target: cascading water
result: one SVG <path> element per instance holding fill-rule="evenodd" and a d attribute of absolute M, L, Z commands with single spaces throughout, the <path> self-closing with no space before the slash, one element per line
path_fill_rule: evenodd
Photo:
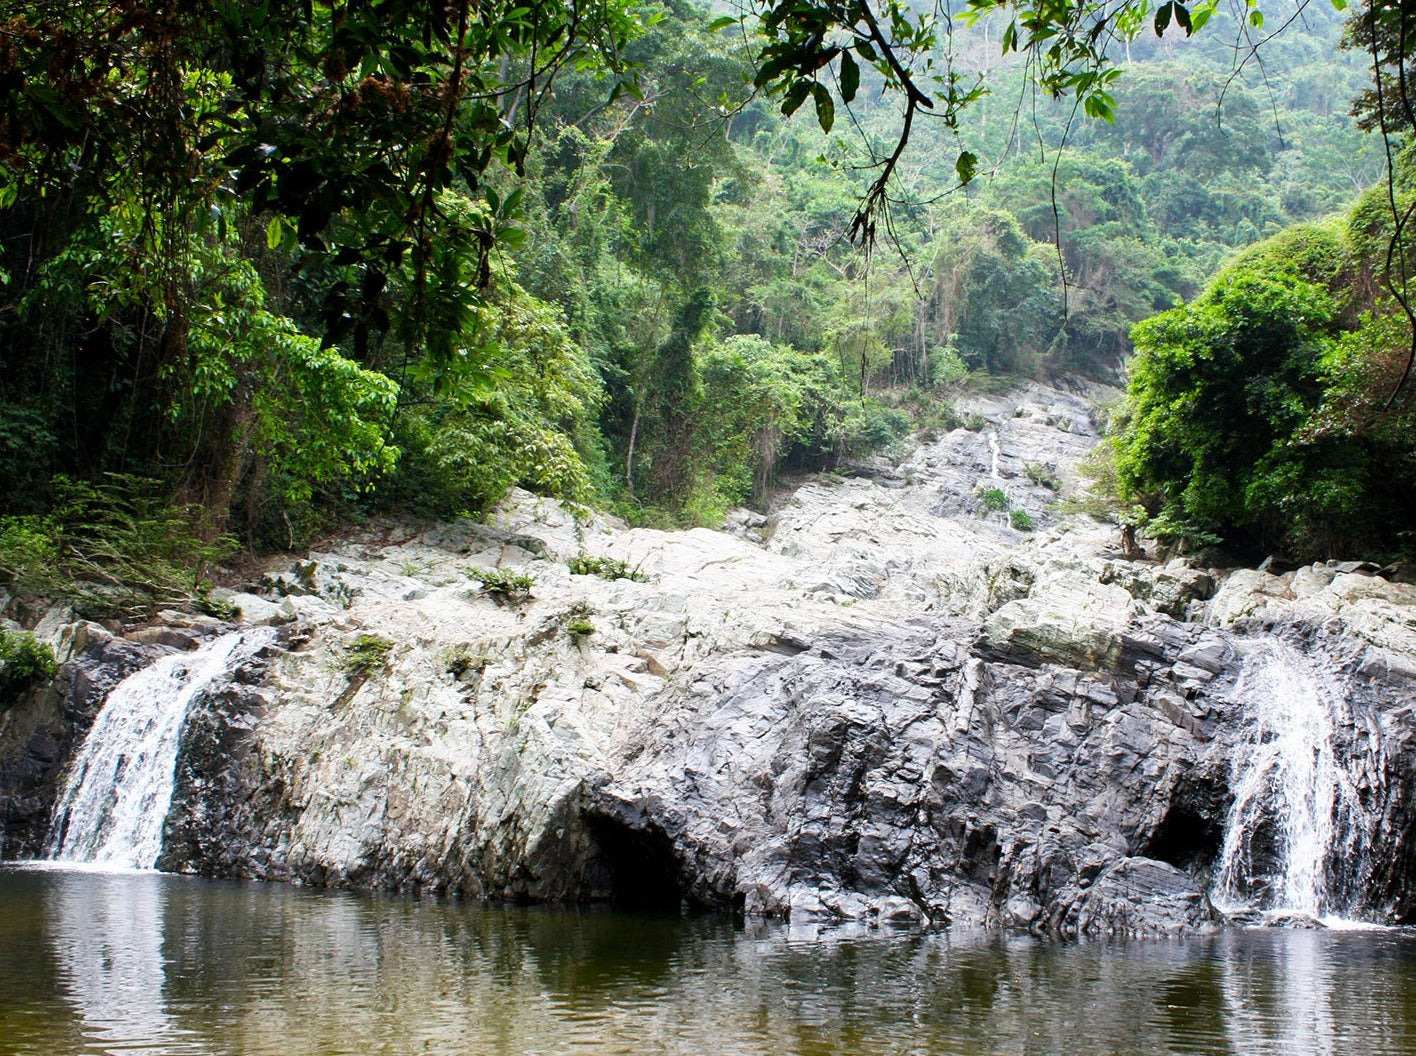
<path fill-rule="evenodd" d="M 1339 746 L 1339 731 L 1351 724 L 1350 707 L 1341 688 L 1294 647 L 1276 639 L 1251 643 L 1236 691 L 1246 710 L 1247 732 L 1236 750 L 1232 781 L 1234 800 L 1227 818 L 1215 891 L 1215 903 L 1226 912 L 1249 908 L 1292 913 L 1315 918 L 1352 911 L 1351 896 L 1333 881 L 1337 866 L 1348 883 L 1363 874 L 1369 821 Z"/>
<path fill-rule="evenodd" d="M 166 656 L 123 680 L 110 694 L 74 760 L 54 812 L 46 844 L 46 856 L 53 860 L 93 863 L 125 868 L 152 869 L 160 853 L 164 823 L 172 798 L 182 727 L 191 704 L 225 673 L 275 638 L 269 627 L 224 635 L 193 652 Z"/>
<path fill-rule="evenodd" d="M 990 479 L 996 482 L 1002 482 L 1000 470 L 1001 448 L 998 433 L 995 429 L 989 429 L 986 434 L 986 440 L 990 454 Z"/>

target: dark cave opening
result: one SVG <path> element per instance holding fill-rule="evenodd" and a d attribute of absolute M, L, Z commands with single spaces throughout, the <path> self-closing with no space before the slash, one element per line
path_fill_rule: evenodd
<path fill-rule="evenodd" d="M 637 829 L 617 820 L 596 815 L 587 819 L 590 834 L 598 850 L 591 864 L 592 877 L 591 894 L 593 898 L 603 899 L 616 907 L 656 913 L 678 913 L 683 907 L 686 895 L 681 877 L 681 865 L 670 838 L 656 824 Z"/>
<path fill-rule="evenodd" d="M 1192 872 L 1208 867 L 1219 855 L 1223 838 L 1223 822 L 1182 802 L 1172 804 L 1151 838 L 1144 852 L 1146 856 L 1165 862 L 1180 869 Z"/>

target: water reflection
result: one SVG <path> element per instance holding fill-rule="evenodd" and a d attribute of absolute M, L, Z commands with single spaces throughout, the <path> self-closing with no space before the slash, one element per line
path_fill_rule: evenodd
<path fill-rule="evenodd" d="M 1416 1010 L 1411 1001 L 1413 939 L 1408 935 L 1375 930 L 1365 932 L 1271 931 L 1255 936 L 1225 936 L 1223 983 L 1225 1023 L 1233 1052 L 1285 1056 L 1339 1056 L 1350 1053 L 1416 1053 Z"/>
<path fill-rule="evenodd" d="M 143 1056 L 202 1052 L 206 1049 L 174 1020 L 166 1008 L 167 964 L 164 957 L 166 886 L 135 875 L 93 873 L 78 883 L 54 883 L 45 888 L 42 909 L 61 989 L 76 1012 L 85 1042 L 103 1052 L 110 1046 Z"/>
<path fill-rule="evenodd" d="M 1065 945 L 997 935 L 855 934 L 769 926 L 740 929 L 714 919 L 667 920 L 591 912 L 497 909 L 142 875 L 117 876 L 0 870 L 0 1054 L 119 1052 L 283 1056 L 358 1054 L 692 1054 L 698 1056 L 873 1054 L 932 1056 L 1075 1053 L 1282 1054 L 1286 1056 L 1379 1056 L 1416 1051 L 1416 941 L 1400 932 L 1240 932 L 1183 942 Z"/>

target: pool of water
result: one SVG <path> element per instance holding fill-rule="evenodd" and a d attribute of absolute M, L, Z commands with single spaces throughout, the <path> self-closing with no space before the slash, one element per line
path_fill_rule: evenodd
<path fill-rule="evenodd" d="M 890 933 L 741 924 L 714 918 L 651 918 L 609 912 L 506 908 L 398 898 L 372 898 L 270 885 L 214 882 L 172 876 L 0 868 L 0 1054 L 250 1054 L 256 1056 L 415 1054 L 681 1054 L 695 1056 L 859 1054 L 1090 1054 L 1231 1053 L 1247 1056 L 1380 1056 L 1416 1053 L 1416 936 L 1404 931 L 1237 931 L 1182 941 L 1064 944 L 1003 935 Z"/>

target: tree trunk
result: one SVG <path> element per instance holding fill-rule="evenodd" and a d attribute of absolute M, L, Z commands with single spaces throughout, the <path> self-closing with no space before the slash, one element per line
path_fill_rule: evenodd
<path fill-rule="evenodd" d="M 641 407 L 637 401 L 636 403 L 628 444 L 625 469 L 625 477 L 626 485 L 631 494 L 633 493 L 633 464 L 637 434 L 640 420 Z"/>

